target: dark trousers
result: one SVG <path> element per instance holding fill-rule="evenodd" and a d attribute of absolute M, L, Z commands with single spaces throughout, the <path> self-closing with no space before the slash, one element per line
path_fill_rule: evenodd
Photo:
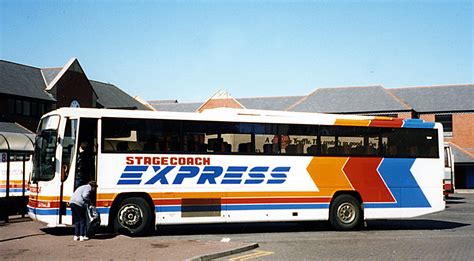
<path fill-rule="evenodd" d="M 72 211 L 73 221 L 75 225 L 75 236 L 86 236 L 86 210 L 85 208 L 71 202 L 70 206 Z"/>

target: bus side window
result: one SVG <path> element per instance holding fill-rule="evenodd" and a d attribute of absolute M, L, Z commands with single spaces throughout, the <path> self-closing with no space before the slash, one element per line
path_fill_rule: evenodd
<path fill-rule="evenodd" d="M 112 142 L 108 140 L 104 140 L 103 149 L 103 150 L 108 152 L 113 151 L 115 150 L 114 146 Z"/>
<path fill-rule="evenodd" d="M 312 155 L 317 155 L 317 145 L 311 145 L 311 146 L 307 148 L 307 154 Z"/>
<path fill-rule="evenodd" d="M 222 146 L 223 140 L 222 138 L 210 138 L 212 139 L 208 139 L 208 150 L 210 150 L 214 152 L 220 152 L 222 150 Z"/>
<path fill-rule="evenodd" d="M 388 155 L 393 156 L 397 155 L 397 147 L 393 145 L 390 145 L 388 148 Z"/>
<path fill-rule="evenodd" d="M 128 143 L 129 142 L 118 142 L 116 145 L 116 150 L 120 152 L 127 151 L 129 150 Z"/>
<path fill-rule="evenodd" d="M 141 143 L 137 142 L 129 142 L 128 145 L 129 150 L 134 151 L 143 151 L 143 145 Z"/>
<path fill-rule="evenodd" d="M 231 152 L 232 150 L 232 145 L 226 142 L 223 142 L 222 149 L 223 152 Z"/>
<path fill-rule="evenodd" d="M 247 143 L 249 142 L 245 143 L 240 143 L 238 148 L 238 152 L 242 152 L 246 153 L 247 152 L 251 152 L 251 143 Z"/>
<path fill-rule="evenodd" d="M 327 144 L 322 144 L 321 147 L 321 154 L 325 155 L 328 154 L 328 148 Z"/>
<path fill-rule="evenodd" d="M 272 154 L 272 150 L 273 144 L 264 144 L 263 146 L 263 150 L 264 154 Z"/>
<path fill-rule="evenodd" d="M 148 152 L 152 152 L 160 150 L 157 148 L 157 144 L 153 142 L 146 142 L 143 146 L 143 150 Z"/>

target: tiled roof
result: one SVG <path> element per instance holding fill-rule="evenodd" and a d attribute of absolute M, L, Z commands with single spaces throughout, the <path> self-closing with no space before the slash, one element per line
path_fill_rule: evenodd
<path fill-rule="evenodd" d="M 450 144 L 453 152 L 454 158 L 454 162 L 457 163 L 474 163 L 474 156 L 459 146 L 451 142 Z"/>
<path fill-rule="evenodd" d="M 285 96 L 283 97 L 267 97 L 245 98 L 237 98 L 235 99 L 247 109 L 272 110 L 284 110 L 293 104 L 305 96 Z M 153 100 L 155 101 L 148 101 L 156 110 L 161 111 L 191 112 L 195 112 L 202 106 L 204 102 L 183 103 L 179 103 L 175 100 L 169 100 L 173 102 L 159 101 Z"/>
<path fill-rule="evenodd" d="M 474 111 L 474 84 L 468 85 L 459 85 L 424 87 L 416 87 L 392 89 L 386 89 L 381 86 L 347 87 L 333 88 L 320 88 L 307 96 L 258 97 L 252 98 L 241 98 L 235 99 L 247 109 L 278 110 L 283 110 L 309 112 L 342 113 L 352 113 L 356 114 L 402 112 L 407 112 L 413 110 L 420 112 L 441 112 Z M 175 100 L 158 101 L 148 102 L 157 110 L 186 112 L 195 111 L 204 103 L 179 103 Z"/>
<path fill-rule="evenodd" d="M 46 82 L 49 85 L 59 73 L 62 69 L 63 68 L 42 68 L 41 71 Z"/>
<path fill-rule="evenodd" d="M 306 96 L 283 96 L 279 97 L 264 97 L 246 98 L 242 98 L 236 99 L 248 109 L 269 110 L 285 110 L 295 103 L 300 100 Z"/>
<path fill-rule="evenodd" d="M 152 105 L 163 104 L 171 104 L 178 103 L 178 100 L 152 100 L 147 102 Z"/>
<path fill-rule="evenodd" d="M 114 85 L 106 83 L 90 80 L 92 86 L 98 97 L 97 102 L 105 108 L 135 108 L 141 110 L 148 110 L 145 106 Z"/>
<path fill-rule="evenodd" d="M 198 102 L 194 103 L 167 103 L 157 104 L 149 103 L 158 111 L 163 111 L 182 112 L 195 112 L 202 104 L 202 102 Z"/>
<path fill-rule="evenodd" d="M 56 101 L 53 97 L 45 91 L 45 83 L 40 69 L 24 65 L 22 65 L 6 61 L 0 60 L 0 94 L 6 94 L 27 97 L 51 101 Z"/>
<path fill-rule="evenodd" d="M 385 90 L 382 86 L 367 86 L 365 87 L 354 87 L 332 88 L 320 88 L 304 98 L 294 105 L 289 108 L 290 111 L 311 112 L 340 113 L 359 113 L 382 112 L 391 112 L 410 111 L 411 108 L 398 99 L 389 92 Z"/>
<path fill-rule="evenodd" d="M 443 86 L 421 87 L 397 88 L 388 90 L 408 104 L 416 111 L 421 113 L 426 112 L 445 112 L 468 111 L 474 111 L 474 84 L 467 85 L 451 85 Z"/>
<path fill-rule="evenodd" d="M 222 89 L 220 90 L 219 90 L 212 96 L 200 106 L 196 111 L 201 112 L 207 109 L 222 108 L 229 108 L 244 109 L 245 107 L 231 95 L 228 91 Z"/>

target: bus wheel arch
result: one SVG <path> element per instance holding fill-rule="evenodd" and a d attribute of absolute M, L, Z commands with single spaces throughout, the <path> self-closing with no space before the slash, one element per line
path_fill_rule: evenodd
<path fill-rule="evenodd" d="M 115 198 L 110 210 L 109 219 L 109 227 L 115 232 L 132 236 L 142 236 L 153 232 L 155 227 L 155 214 L 153 201 L 148 193 L 121 193 Z"/>
<path fill-rule="evenodd" d="M 334 195 L 331 201 L 329 212 L 329 220 L 332 226 L 337 230 L 344 231 L 357 229 L 363 226 L 364 220 L 364 213 L 362 205 L 362 199 L 359 193 L 355 191 L 337 191 Z"/>

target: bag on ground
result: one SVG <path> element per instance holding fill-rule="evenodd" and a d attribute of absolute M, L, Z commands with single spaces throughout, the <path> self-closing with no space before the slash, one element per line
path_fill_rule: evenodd
<path fill-rule="evenodd" d="M 95 205 L 86 205 L 86 234 L 89 236 L 93 236 L 99 227 L 101 222 L 100 219 L 100 215 Z"/>

